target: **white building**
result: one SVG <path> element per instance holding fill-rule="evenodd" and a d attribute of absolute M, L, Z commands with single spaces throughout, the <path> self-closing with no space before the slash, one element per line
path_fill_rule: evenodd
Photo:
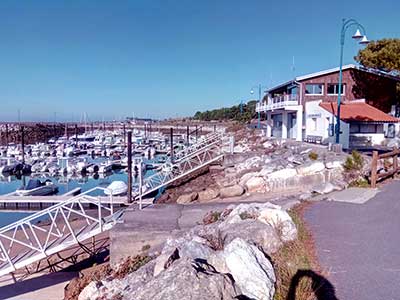
<path fill-rule="evenodd" d="M 334 125 L 336 121 L 334 107 L 338 97 L 338 78 L 339 68 L 335 68 L 302 76 L 269 89 L 262 102 L 257 103 L 256 111 L 261 113 L 266 123 L 267 137 L 276 137 L 325 143 L 334 142 Z M 342 91 L 341 96 L 344 110 L 352 113 L 355 107 L 363 118 L 356 122 L 357 115 L 347 117 L 341 114 L 341 131 L 340 142 L 344 148 L 365 144 L 372 145 L 381 144 L 392 138 L 394 129 L 396 137 L 399 132 L 396 125 L 400 119 L 395 118 L 400 111 L 400 107 L 396 106 L 397 102 L 396 95 L 396 86 L 400 78 L 375 70 L 367 69 L 353 65 L 345 65 L 343 69 Z M 332 111 L 325 104 L 332 105 Z M 353 102 L 356 106 L 346 106 Z M 389 116 L 390 111 L 393 116 Z M 365 136 L 369 134 L 369 139 Z"/>

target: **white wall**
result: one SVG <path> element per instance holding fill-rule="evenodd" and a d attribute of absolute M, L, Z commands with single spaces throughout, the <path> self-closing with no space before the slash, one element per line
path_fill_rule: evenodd
<path fill-rule="evenodd" d="M 314 101 L 307 101 L 305 104 L 305 120 L 306 130 L 305 135 L 316 136 L 322 137 L 323 143 L 335 143 L 335 136 L 329 136 L 329 123 L 335 124 L 336 120 L 335 116 L 331 113 L 319 106 L 322 100 L 316 100 Z M 342 134 L 340 136 L 340 142 L 344 149 L 348 149 L 349 145 L 349 124 L 348 124 L 340 120 L 340 125 Z M 313 120 L 316 119 L 316 127 Z"/>

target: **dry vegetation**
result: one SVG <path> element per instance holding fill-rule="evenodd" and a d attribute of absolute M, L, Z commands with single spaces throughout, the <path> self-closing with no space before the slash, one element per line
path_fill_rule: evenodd
<path fill-rule="evenodd" d="M 319 287 L 314 284 L 309 276 L 303 276 L 307 278 L 301 278 L 296 286 L 296 290 L 295 295 L 291 295 L 291 291 L 293 291 L 294 278 L 298 276 L 301 272 L 314 272 L 317 274 L 321 271 L 317 261 L 314 246 L 313 239 L 303 219 L 304 212 L 308 204 L 304 203 L 294 208 L 289 212 L 298 229 L 298 239 L 294 241 L 286 243 L 284 245 L 280 250 L 271 257 L 276 274 L 277 280 L 275 300 L 311 300 L 316 298 L 314 291 L 318 290 Z"/>
<path fill-rule="evenodd" d="M 108 263 L 106 264 L 95 266 L 88 270 L 84 274 L 80 274 L 80 276 L 71 280 L 69 284 L 65 288 L 64 300 L 77 300 L 80 293 L 90 282 L 95 281 L 99 281 L 108 278 L 124 278 L 126 275 L 135 271 L 148 262 L 153 258 L 146 255 L 139 255 L 134 257 L 129 257 L 119 266 L 117 270 L 113 270 Z"/>

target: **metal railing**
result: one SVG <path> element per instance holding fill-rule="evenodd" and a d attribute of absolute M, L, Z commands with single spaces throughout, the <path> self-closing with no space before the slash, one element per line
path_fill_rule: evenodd
<path fill-rule="evenodd" d="M 175 153 L 174 154 L 174 162 L 181 160 L 197 151 L 200 151 L 208 147 L 212 144 L 216 142 L 220 142 L 222 139 L 222 133 L 220 132 L 213 132 L 203 137 L 199 138 L 197 142 Z"/>
<path fill-rule="evenodd" d="M 268 101 L 266 101 L 260 102 L 256 104 L 256 112 L 270 111 L 272 110 L 284 108 L 290 106 L 294 106 L 299 105 L 299 96 L 296 94 L 291 94 L 287 95 L 284 95 L 276 96 L 272 98 L 268 98 Z"/>
<path fill-rule="evenodd" d="M 0 276 L 14 271 L 46 258 L 73 245 L 79 244 L 84 241 L 104 231 L 111 229 L 122 214 L 122 211 L 114 212 L 112 194 L 109 198 L 109 203 L 100 200 L 100 198 L 88 195 L 96 191 L 105 191 L 105 188 L 95 187 L 82 194 L 71 198 L 63 202 L 33 214 L 18 221 L 3 227 L 0 230 Z"/>
<path fill-rule="evenodd" d="M 182 152 L 178 159 L 174 160 L 173 163 L 169 162 L 164 163 L 159 171 L 143 180 L 143 187 L 141 196 L 144 196 L 159 189 L 160 188 L 173 182 L 222 158 L 223 154 L 221 153 L 222 133 L 217 133 L 194 145 L 190 149 L 191 152 Z"/>

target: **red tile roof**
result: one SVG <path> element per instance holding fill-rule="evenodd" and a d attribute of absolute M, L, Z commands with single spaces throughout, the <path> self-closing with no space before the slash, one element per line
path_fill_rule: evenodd
<path fill-rule="evenodd" d="M 387 114 L 380 110 L 374 107 L 363 102 L 349 102 L 341 104 L 340 119 L 343 121 L 372 122 L 382 122 L 393 123 L 400 122 L 400 119 Z M 320 105 L 322 108 L 330 112 L 335 115 L 337 114 L 337 103 L 321 102 Z"/>

